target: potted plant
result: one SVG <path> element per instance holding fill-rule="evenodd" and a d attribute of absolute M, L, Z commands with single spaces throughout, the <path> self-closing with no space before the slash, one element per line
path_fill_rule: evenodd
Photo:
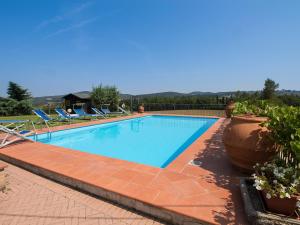
<path fill-rule="evenodd" d="M 286 215 L 290 216 L 293 215 L 297 207 L 297 203 L 299 198 L 300 183 L 300 179 L 299 177 L 300 173 L 300 169 L 291 164 L 287 163 L 283 159 L 278 159 L 271 162 L 267 162 L 263 164 L 258 164 L 254 166 L 255 172 L 252 176 L 254 179 L 254 185 L 256 189 L 260 191 L 267 209 L 272 212 Z"/>
<path fill-rule="evenodd" d="M 223 134 L 223 142 L 231 163 L 241 170 L 248 173 L 253 172 L 253 166 L 257 163 L 263 163 L 270 160 L 275 155 L 276 147 L 273 140 L 269 138 L 269 129 L 260 125 L 268 120 L 267 115 L 271 107 L 262 101 L 251 103 L 247 102 L 235 103 L 235 107 L 233 111 L 233 115 Z"/>
<path fill-rule="evenodd" d="M 139 105 L 138 109 L 138 113 L 144 113 L 144 105 L 142 104 L 140 105 Z"/>
<path fill-rule="evenodd" d="M 278 150 L 277 159 L 263 165 L 258 164 L 254 167 L 256 172 L 253 175 L 256 189 L 260 190 L 267 207 L 270 211 L 287 215 L 291 215 L 295 210 L 299 198 L 300 184 L 300 108 L 292 107 L 274 107 L 269 110 L 268 117 L 269 119 L 262 124 L 265 127 L 270 131 L 270 136 L 275 143 Z"/>

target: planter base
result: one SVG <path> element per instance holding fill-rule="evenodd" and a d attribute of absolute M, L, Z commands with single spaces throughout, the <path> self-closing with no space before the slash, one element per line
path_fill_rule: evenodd
<path fill-rule="evenodd" d="M 235 116 L 231 118 L 230 123 L 226 127 L 223 134 L 223 142 L 228 156 L 230 160 L 233 165 L 250 174 L 254 172 L 253 166 L 257 163 L 263 163 L 269 161 L 275 155 L 276 151 L 276 147 L 273 142 L 269 137 L 269 131 L 264 127 L 259 126 L 261 123 L 267 121 L 267 118 L 263 117 L 259 117 L 251 116 L 243 115 L 245 116 Z"/>
<path fill-rule="evenodd" d="M 253 182 L 251 179 L 243 178 L 240 180 L 241 192 L 244 204 L 245 212 L 247 216 L 247 218 L 250 224 L 257 225 L 300 225 L 300 219 L 295 213 L 294 217 L 289 217 L 277 214 L 274 214 L 267 211 L 266 210 L 259 192 L 253 187 Z"/>
<path fill-rule="evenodd" d="M 261 195 L 263 199 L 265 204 L 270 211 L 275 213 L 282 214 L 289 216 L 294 214 L 296 208 L 297 202 L 297 198 L 295 197 L 283 199 L 277 198 L 266 199 L 266 193 L 262 191 Z"/>

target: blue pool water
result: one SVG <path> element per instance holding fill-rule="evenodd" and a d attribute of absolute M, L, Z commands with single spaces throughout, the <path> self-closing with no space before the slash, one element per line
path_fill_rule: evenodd
<path fill-rule="evenodd" d="M 190 117 L 168 116 L 147 116 L 143 117 L 97 125 L 59 131 L 52 133 L 51 138 L 46 134 L 37 135 L 37 141 L 48 144 L 77 150 L 81 151 L 130 161 L 157 167 L 164 168 L 186 149 L 186 148 L 209 128 L 217 119 L 213 118 L 200 118 Z"/>

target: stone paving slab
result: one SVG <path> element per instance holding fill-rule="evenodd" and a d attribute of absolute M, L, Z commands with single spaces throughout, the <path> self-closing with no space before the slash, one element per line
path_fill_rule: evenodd
<path fill-rule="evenodd" d="M 92 196 L 80 192 L 68 187 L 39 176 L 10 164 L 4 171 L 8 176 L 9 183 L 8 188 L 5 192 L 0 192 L 0 224 L 3 225 L 65 225 L 69 224 L 80 225 L 112 224 L 129 225 L 158 225 L 162 223 L 129 210 Z M 0 159 L 0 164 L 3 162 Z"/>

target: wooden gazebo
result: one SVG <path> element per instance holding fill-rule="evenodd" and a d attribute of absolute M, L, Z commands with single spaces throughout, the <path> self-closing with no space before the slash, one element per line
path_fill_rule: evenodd
<path fill-rule="evenodd" d="M 71 93 L 67 95 L 63 96 L 64 101 L 66 110 L 71 109 L 73 110 L 75 108 L 84 108 L 85 111 L 90 113 L 91 111 L 91 103 L 90 92 L 80 92 L 78 93 Z"/>

